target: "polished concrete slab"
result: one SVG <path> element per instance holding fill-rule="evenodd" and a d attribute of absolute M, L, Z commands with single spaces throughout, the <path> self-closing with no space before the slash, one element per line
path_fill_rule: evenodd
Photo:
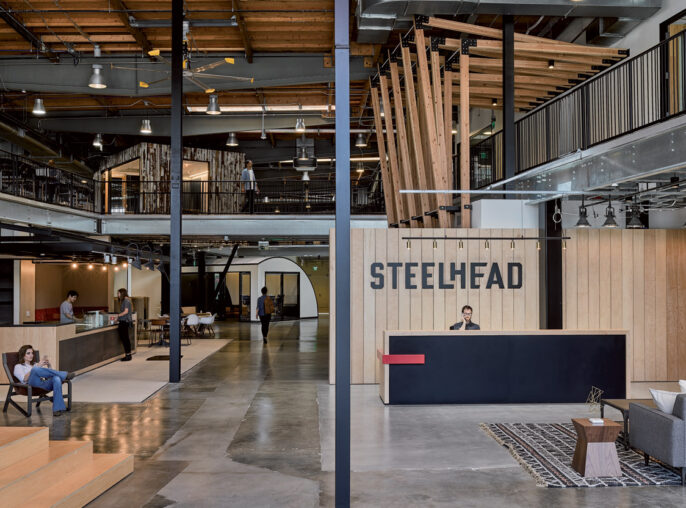
<path fill-rule="evenodd" d="M 299 507 L 334 506 L 334 389 L 328 385 L 328 318 L 277 323 L 272 326 L 269 344 L 263 346 L 258 325 L 246 323 L 221 323 L 217 326 L 219 337 L 233 340 L 185 374 L 179 384 L 168 385 L 143 403 L 123 404 L 75 403 L 73 412 L 55 419 L 47 407 L 28 420 L 12 409 L 0 415 L 0 425 L 49 425 L 51 439 L 93 439 L 95 452 L 134 452 L 136 472 L 91 503 L 95 507 Z M 361 507 L 450 506 L 480 507 L 583 506 L 686 506 L 686 487 L 659 487 L 586 489 L 541 489 L 507 451 L 478 428 L 481 422 L 564 422 L 573 417 L 591 415 L 586 405 L 385 406 L 379 401 L 377 386 L 353 386 L 351 392 L 352 471 L 351 476 L 352 505 Z M 608 411 L 608 416 L 618 419 L 620 414 Z"/>

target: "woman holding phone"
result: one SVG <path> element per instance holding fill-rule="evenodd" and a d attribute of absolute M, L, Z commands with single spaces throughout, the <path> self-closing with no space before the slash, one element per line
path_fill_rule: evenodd
<path fill-rule="evenodd" d="M 62 383 L 68 379 L 74 379 L 74 372 L 57 371 L 50 368 L 50 362 L 46 356 L 39 362 L 36 361 L 33 347 L 30 345 L 23 345 L 18 352 L 20 362 L 15 365 L 13 374 L 17 380 L 30 386 L 53 392 L 53 416 L 61 416 L 66 409 L 62 393 Z"/>

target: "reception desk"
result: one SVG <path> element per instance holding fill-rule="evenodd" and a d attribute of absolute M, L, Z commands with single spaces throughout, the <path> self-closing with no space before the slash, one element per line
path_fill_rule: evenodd
<path fill-rule="evenodd" d="M 377 353 L 377 367 L 380 371 L 380 396 L 385 404 L 466 404 L 489 403 L 584 403 L 592 386 L 602 389 L 604 398 L 626 398 L 628 393 L 629 366 L 626 331 L 612 330 L 599 331 L 579 330 L 492 331 L 388 331 L 384 331 L 384 350 Z"/>
<path fill-rule="evenodd" d="M 124 356 L 123 348 L 118 336 L 117 325 L 101 326 L 94 326 L 77 323 L 60 324 L 56 323 L 35 323 L 0 327 L 0 352 L 17 351 L 23 344 L 30 344 L 40 352 L 41 357 L 48 356 L 54 369 L 66 371 L 73 371 L 79 374 L 119 359 Z M 132 349 L 136 350 L 136 326 L 131 334 Z M 0 384 L 8 384 L 4 370 L 0 368 Z"/>

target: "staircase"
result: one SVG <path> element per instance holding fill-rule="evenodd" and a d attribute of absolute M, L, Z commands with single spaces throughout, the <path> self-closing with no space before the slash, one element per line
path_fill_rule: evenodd
<path fill-rule="evenodd" d="M 133 472 L 133 456 L 129 454 L 93 454 L 91 441 L 49 441 L 48 427 L 0 427 L 0 505 L 4 508 L 82 507 L 128 475 Z"/>

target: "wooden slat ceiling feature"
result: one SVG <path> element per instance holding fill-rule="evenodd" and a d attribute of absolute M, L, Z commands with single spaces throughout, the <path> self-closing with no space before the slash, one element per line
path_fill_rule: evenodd
<path fill-rule="evenodd" d="M 333 45 L 334 19 L 334 0 L 220 0 L 214 1 L 186 0 L 187 17 L 191 22 L 205 20 L 228 20 L 236 13 L 245 30 L 241 35 L 241 26 L 207 27 L 191 27 L 190 36 L 192 48 L 203 52 L 246 51 L 246 41 L 253 52 L 329 52 Z M 71 44 L 74 50 L 88 54 L 93 51 L 93 43 L 99 44 L 103 53 L 139 52 L 144 51 L 127 22 L 128 15 L 139 21 L 169 21 L 171 4 L 168 0 L 157 1 L 109 0 L 44 0 L 28 3 L 24 0 L 10 0 L 3 3 L 22 23 L 51 49 L 57 52 L 66 51 L 65 43 Z M 10 26 L 2 22 L 0 26 L 0 50 L 5 54 L 30 52 L 32 45 L 16 34 Z M 169 52 L 171 45 L 171 27 L 140 28 L 139 30 L 154 48 Z M 125 8 L 124 16 L 118 6 Z M 231 12 L 235 5 L 237 11 Z"/>

